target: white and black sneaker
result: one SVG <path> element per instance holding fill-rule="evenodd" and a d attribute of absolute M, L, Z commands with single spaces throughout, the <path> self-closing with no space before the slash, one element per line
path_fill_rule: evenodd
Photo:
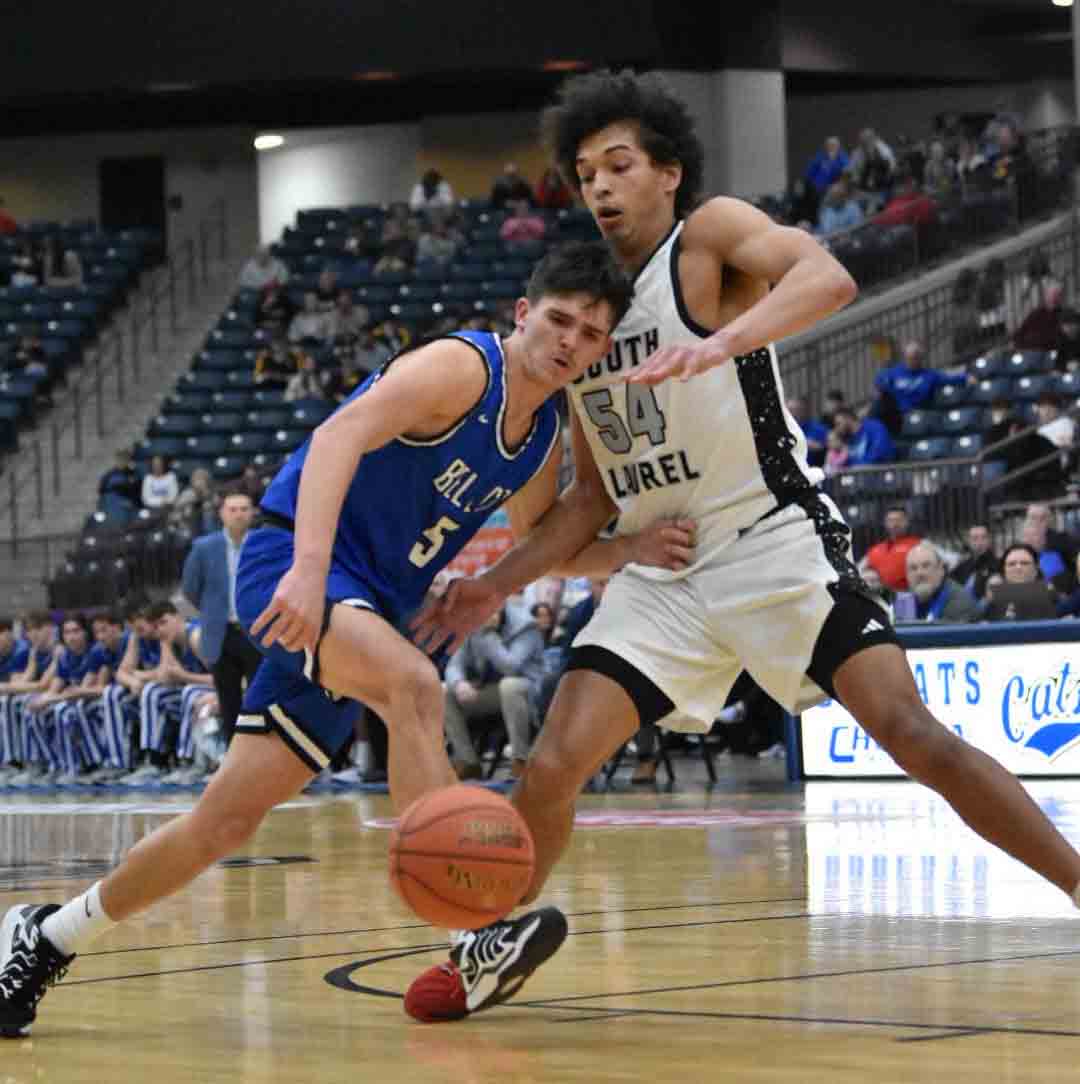
<path fill-rule="evenodd" d="M 50 986 L 63 978 L 75 957 L 62 955 L 40 931 L 41 920 L 60 909 L 56 904 L 15 906 L 7 912 L 0 928 L 0 1037 L 17 1038 L 28 1036 L 36 1016 L 37 1006 Z"/>
<path fill-rule="evenodd" d="M 567 919 L 557 908 L 549 907 L 531 912 L 515 920 L 502 920 L 474 931 L 460 931 L 449 954 L 462 977 L 468 1011 L 472 1013 L 503 1003 L 516 993 L 533 971 L 553 955 L 562 944 L 568 933 Z"/>
<path fill-rule="evenodd" d="M 450 952 L 451 962 L 432 967 L 414 980 L 403 999 L 407 1014 L 422 1022 L 432 1022 L 456 1020 L 503 1003 L 517 993 L 528 977 L 560 948 L 568 933 L 566 918 L 557 908 L 549 907 L 530 912 L 515 920 L 501 920 L 477 930 L 458 932 Z"/>

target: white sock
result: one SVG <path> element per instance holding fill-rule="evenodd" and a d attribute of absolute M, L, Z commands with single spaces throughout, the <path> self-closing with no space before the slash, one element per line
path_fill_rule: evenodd
<path fill-rule="evenodd" d="M 100 900 L 100 881 L 94 884 L 86 893 L 72 900 L 41 922 L 41 931 L 60 953 L 66 956 L 81 952 L 95 939 L 114 925 L 114 921 L 106 914 Z"/>

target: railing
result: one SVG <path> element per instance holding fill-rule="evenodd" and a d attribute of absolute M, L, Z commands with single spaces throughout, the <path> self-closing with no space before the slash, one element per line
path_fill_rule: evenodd
<path fill-rule="evenodd" d="M 804 345 L 779 346 L 785 388 L 789 393 L 802 395 L 817 403 L 827 388 L 841 388 L 850 402 L 859 403 L 873 398 L 875 373 L 906 339 L 914 338 L 925 344 L 927 365 L 943 369 L 974 358 L 980 350 L 1000 343 L 1018 324 L 1032 305 L 1022 286 L 1029 261 L 1036 252 L 1047 258 L 1052 275 L 1063 283 L 1068 296 L 1080 286 L 1080 217 L 1074 210 L 1065 229 L 1045 239 L 1020 248 L 1003 260 L 997 272 L 1001 279 L 993 302 L 981 307 L 979 290 L 985 283 L 988 262 L 970 270 L 985 281 L 977 283 L 961 273 L 948 282 L 927 287 L 890 308 L 847 323 L 835 331 L 823 333 Z"/>
<path fill-rule="evenodd" d="M 115 321 L 98 339 L 91 361 L 84 361 L 76 373 L 68 372 L 70 387 L 68 400 L 46 423 L 35 428 L 20 443 L 19 452 L 9 454 L 0 507 L 0 533 L 6 534 L 12 558 L 18 555 L 20 544 L 38 541 L 21 535 L 20 506 L 22 496 L 31 493 L 34 518 L 42 519 L 48 494 L 59 496 L 61 489 L 61 463 L 84 459 L 85 449 L 84 431 L 91 428 L 99 439 L 105 438 L 105 399 L 124 403 L 129 386 L 142 382 L 141 339 L 148 334 L 150 351 L 158 352 L 163 323 L 167 320 L 170 331 L 176 335 L 185 294 L 187 310 L 198 303 L 200 289 L 209 286 L 211 253 L 215 247 L 220 261 L 228 259 L 226 204 L 222 198 L 200 224 L 197 238 L 189 238 L 170 254 L 163 267 L 155 270 L 149 283 L 131 295 L 125 325 Z M 44 468 L 43 441 L 48 440 L 51 448 L 51 472 Z"/>

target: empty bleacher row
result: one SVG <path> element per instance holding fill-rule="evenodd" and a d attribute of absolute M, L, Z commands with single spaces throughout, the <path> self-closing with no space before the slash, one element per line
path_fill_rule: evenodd
<path fill-rule="evenodd" d="M 0 286 L 0 454 L 16 450 L 19 432 L 34 424 L 42 398 L 54 387 L 64 383 L 68 371 L 82 362 L 84 351 L 94 340 L 140 274 L 160 254 L 160 238 L 149 230 L 128 230 L 105 234 L 94 230 L 92 222 L 67 224 L 40 222 L 27 224 L 15 234 L 0 236 L 0 281 L 9 282 L 19 253 L 50 238 L 79 255 L 83 281 L 79 284 L 52 285 L 37 283 Z M 29 339 L 40 342 L 41 364 L 25 368 L 18 364 L 20 344 Z"/>

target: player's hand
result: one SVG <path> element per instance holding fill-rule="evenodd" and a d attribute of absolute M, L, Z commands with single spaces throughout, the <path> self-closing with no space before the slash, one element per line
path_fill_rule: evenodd
<path fill-rule="evenodd" d="M 429 654 L 434 654 L 446 643 L 450 652 L 456 651 L 468 636 L 500 609 L 504 599 L 484 578 L 459 578 L 453 581 L 442 598 L 429 600 L 410 623 L 415 643 Z"/>
<path fill-rule="evenodd" d="M 714 335 L 693 346 L 679 345 L 662 347 L 647 358 L 643 365 L 631 371 L 627 382 L 650 385 L 655 385 L 670 379 L 677 379 L 684 382 L 697 375 L 729 361 L 733 355 L 722 336 Z"/>
<path fill-rule="evenodd" d="M 631 559 L 634 563 L 677 571 L 685 570 L 693 561 L 696 538 L 696 525 L 694 521 L 683 519 L 663 519 L 634 535 L 630 541 Z"/>
<path fill-rule="evenodd" d="M 314 652 L 322 625 L 325 603 L 325 575 L 294 564 L 280 581 L 269 604 L 251 625 L 251 636 L 258 639 L 267 649 L 277 643 L 288 651 L 295 652 L 308 648 Z"/>

